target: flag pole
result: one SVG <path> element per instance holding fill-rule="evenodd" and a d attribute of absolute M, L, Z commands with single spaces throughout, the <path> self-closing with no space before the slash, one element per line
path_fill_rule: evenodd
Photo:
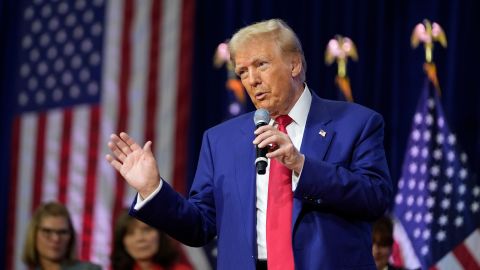
<path fill-rule="evenodd" d="M 343 37 L 339 35 L 336 35 L 335 38 L 331 39 L 328 44 L 326 49 L 325 56 L 325 61 L 327 65 L 331 65 L 335 61 L 337 64 L 337 74 L 335 80 L 337 85 L 344 95 L 347 101 L 353 102 L 353 98 L 350 84 L 349 79 L 347 75 L 347 65 L 349 57 L 356 61 L 358 60 L 358 56 L 357 51 L 355 45 L 351 39 L 347 37 Z"/>
<path fill-rule="evenodd" d="M 437 91 L 438 94 L 441 95 L 441 91 L 438 80 L 435 63 L 433 61 L 433 54 L 434 42 L 439 42 L 442 47 L 447 48 L 447 39 L 445 33 L 440 25 L 436 22 L 430 23 L 430 21 L 424 18 L 423 23 L 420 23 L 415 26 L 411 36 L 411 44 L 412 48 L 418 47 L 419 43 L 423 43 L 425 52 L 425 62 L 423 66 L 425 72 L 428 78 L 432 83 Z"/>
<path fill-rule="evenodd" d="M 450 128 L 440 100 L 438 82 L 432 53 L 434 41 L 438 41 L 446 48 L 445 34 L 439 25 L 426 21 L 416 26 L 412 35 L 412 46 L 416 47 L 420 42 L 424 42 L 425 54 L 424 68 L 429 81 L 425 81 L 413 118 L 402 167 L 401 175 L 398 181 L 398 191 L 395 197 L 394 215 L 396 222 L 394 232 L 395 241 L 398 243 L 397 264 L 413 269 L 480 269 L 478 260 L 480 253 L 477 245 L 480 234 L 478 227 L 480 222 L 480 186 L 477 182 L 476 176 L 469 168 L 467 154 L 461 150 L 457 137 Z"/>

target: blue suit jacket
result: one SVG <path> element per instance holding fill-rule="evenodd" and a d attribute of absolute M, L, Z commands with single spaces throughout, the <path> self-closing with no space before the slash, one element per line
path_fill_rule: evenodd
<path fill-rule="evenodd" d="M 383 144 L 383 121 L 380 115 L 360 105 L 322 99 L 312 93 L 312 104 L 307 120 L 300 152 L 305 155 L 305 163 L 294 196 L 292 227 L 292 242 L 296 269 L 375 269 L 371 247 L 371 221 L 383 214 L 391 201 L 392 189 Z M 253 113 L 248 113 L 205 131 L 195 178 L 188 199 L 181 197 L 165 182 L 159 193 L 138 211 L 131 209 L 131 214 L 147 223 L 160 228 L 187 245 L 203 246 L 216 236 L 218 237 L 217 269 L 254 269 L 257 256 L 256 231 L 256 178 L 254 162 L 255 158 Z M 323 129 L 325 137 L 318 134 Z"/>

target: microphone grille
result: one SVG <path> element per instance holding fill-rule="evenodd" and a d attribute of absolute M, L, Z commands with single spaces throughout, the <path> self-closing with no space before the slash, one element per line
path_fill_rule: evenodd
<path fill-rule="evenodd" d="M 266 109 L 260 108 L 261 109 L 257 109 L 254 115 L 254 121 L 255 125 L 262 123 L 268 124 L 270 121 L 270 115 L 268 111 Z"/>

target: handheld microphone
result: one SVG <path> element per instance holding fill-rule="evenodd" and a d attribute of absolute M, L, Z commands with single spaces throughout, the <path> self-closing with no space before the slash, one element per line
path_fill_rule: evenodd
<path fill-rule="evenodd" d="M 256 157 L 255 162 L 257 173 L 261 175 L 265 174 L 267 165 L 267 160 L 266 155 L 269 149 L 269 147 L 267 146 L 263 148 L 259 148 L 257 144 L 256 149 Z M 257 109 L 254 115 L 254 122 L 257 130 L 260 126 L 268 125 L 270 121 L 270 116 L 268 111 L 264 109 L 260 108 L 261 109 Z"/>

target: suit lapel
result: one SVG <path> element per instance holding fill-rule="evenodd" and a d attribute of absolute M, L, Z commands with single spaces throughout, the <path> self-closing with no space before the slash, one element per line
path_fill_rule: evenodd
<path fill-rule="evenodd" d="M 335 132 L 329 124 L 332 119 L 331 115 L 327 108 L 327 104 L 315 94 L 312 91 L 312 102 L 308 116 L 301 145 L 300 152 L 309 157 L 319 160 L 324 160 L 326 153 L 335 134 Z M 303 205 L 302 201 L 294 198 L 294 201 L 292 215 L 292 230 L 293 230 Z"/>
<path fill-rule="evenodd" d="M 237 142 L 235 142 L 235 177 L 234 181 L 236 184 L 241 207 L 241 215 L 237 221 L 243 223 L 245 230 L 245 235 L 248 243 L 255 255 L 257 250 L 256 243 L 256 185 L 255 156 L 255 148 L 252 142 L 254 139 L 254 126 L 253 121 L 247 122 L 244 121 Z M 253 119 L 252 117 L 248 119 Z"/>
<path fill-rule="evenodd" d="M 242 211 L 238 220 L 244 224 L 246 240 L 251 247 L 255 257 L 257 248 L 256 237 L 256 175 L 254 163 L 255 159 L 255 148 L 252 143 L 254 136 L 254 127 L 253 122 L 243 121 L 238 137 L 238 142 L 234 143 L 235 152 L 235 179 L 233 180 L 236 184 Z M 326 102 L 319 98 L 316 94 L 312 92 L 312 104 L 308 115 L 300 152 L 307 156 L 312 157 L 318 160 L 324 160 L 326 154 L 332 140 L 336 133 L 329 124 L 332 120 L 332 116 L 328 110 Z M 303 206 L 303 202 L 301 200 L 294 198 L 292 214 L 292 231 Z"/>

